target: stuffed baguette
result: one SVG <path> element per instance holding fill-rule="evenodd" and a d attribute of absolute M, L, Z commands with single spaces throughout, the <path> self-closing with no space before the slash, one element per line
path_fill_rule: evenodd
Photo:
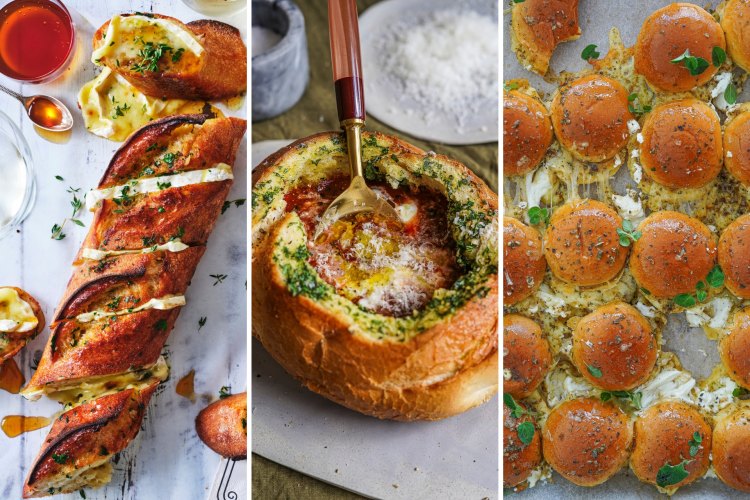
<path fill-rule="evenodd" d="M 66 426 L 55 425 L 27 480 L 24 497 L 77 490 L 83 486 L 99 486 L 109 481 L 108 464 L 111 454 L 124 449 L 138 432 L 144 406 L 157 384 L 168 377 L 168 368 L 160 353 L 185 301 L 184 295 L 233 181 L 231 165 L 245 130 L 244 120 L 211 117 L 206 115 L 186 115 L 156 121 L 135 133 L 115 155 L 98 187 L 87 196 L 89 207 L 97 212 L 52 325 L 52 333 L 36 372 L 22 394 L 31 400 L 45 394 L 64 403 L 70 410 L 63 415 Z M 183 182 L 165 184 L 167 178 L 200 172 Z M 102 445 L 111 453 L 94 456 L 90 451 Z M 74 459 L 72 471 L 68 462 L 58 462 L 62 452 Z M 155 242 L 174 242 L 181 238 L 179 247 L 151 244 Z M 221 171 L 220 178 L 202 175 L 208 171 Z M 184 224 L 185 229 L 176 238 L 173 229 Z M 124 393 L 132 395 L 127 401 L 114 399 Z M 86 408 L 94 414 L 90 419 L 78 409 Z M 149 210 L 163 201 L 165 210 Z M 144 189 L 156 181 L 161 184 L 155 189 Z M 185 206 L 167 200 L 179 199 Z M 67 427 L 68 420 L 80 426 Z M 110 202 L 122 208 L 113 209 Z"/>
<path fill-rule="evenodd" d="M 115 16 L 100 27 L 94 35 L 92 60 L 97 64 L 103 65 L 118 73 L 140 91 L 152 97 L 171 99 L 195 99 L 218 100 L 239 95 L 246 91 L 247 65 L 247 50 L 237 29 L 221 22 L 210 20 L 200 20 L 185 24 L 174 18 L 158 14 L 135 13 Z"/>

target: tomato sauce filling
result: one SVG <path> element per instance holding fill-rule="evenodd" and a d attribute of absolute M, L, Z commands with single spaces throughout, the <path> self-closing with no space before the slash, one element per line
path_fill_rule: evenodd
<path fill-rule="evenodd" d="M 312 237 L 323 213 L 332 201 L 348 187 L 349 177 L 337 177 L 314 184 L 300 184 L 285 194 L 287 212 L 296 212 L 304 223 L 308 234 L 309 261 L 324 281 L 334 287 L 339 294 L 358 304 L 361 308 L 378 314 L 396 317 L 408 316 L 424 307 L 433 297 L 435 290 L 450 287 L 461 274 L 455 256 L 455 244 L 448 227 L 447 213 L 448 201 L 441 193 L 423 187 L 413 190 L 395 189 L 383 181 L 367 183 L 375 192 L 393 204 L 403 221 L 403 225 L 369 213 L 362 213 L 338 221 L 326 230 L 317 241 L 312 241 Z"/>

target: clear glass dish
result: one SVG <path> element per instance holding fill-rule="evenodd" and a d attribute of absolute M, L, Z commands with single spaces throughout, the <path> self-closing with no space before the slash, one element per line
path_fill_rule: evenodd
<path fill-rule="evenodd" d="M 182 0 L 184 4 L 193 10 L 203 14 L 216 16 L 232 14 L 246 8 L 246 0 Z"/>
<path fill-rule="evenodd" d="M 29 214 L 34 204 L 36 197 L 36 184 L 32 156 L 29 146 L 20 130 L 7 115 L 0 111 L 0 239 L 4 238 L 19 226 Z"/>

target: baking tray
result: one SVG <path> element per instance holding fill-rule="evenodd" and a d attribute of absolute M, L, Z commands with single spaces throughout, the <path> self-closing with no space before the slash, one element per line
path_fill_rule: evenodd
<path fill-rule="evenodd" d="M 474 500 L 498 498 L 498 398 L 494 397 L 486 404 L 457 416 L 436 422 L 401 422 L 381 420 L 365 416 L 336 404 L 304 388 L 275 362 L 258 341 L 252 340 L 252 391 L 251 424 L 252 452 L 318 479 L 368 497 L 386 499 L 409 499 Z M 292 141 L 263 141 L 252 146 L 252 162 L 255 166 L 272 153 Z"/>
<path fill-rule="evenodd" d="M 560 45 L 555 52 L 550 63 L 551 72 L 558 73 L 563 70 L 575 72 L 591 67 L 579 55 L 588 44 L 596 44 L 603 58 L 609 47 L 608 35 L 612 27 L 618 28 L 625 46 L 634 45 L 643 21 L 654 11 L 673 2 L 665 0 L 579 0 L 579 23 L 583 32 L 578 40 Z M 564 498 L 597 499 L 633 499 L 666 498 L 653 486 L 640 482 L 629 468 L 625 468 L 602 485 L 592 488 L 579 487 L 561 477 L 555 472 L 549 481 L 513 495 L 526 499 L 555 499 Z M 707 339 L 702 329 L 688 326 L 682 314 L 669 315 L 667 324 L 663 331 L 664 344 L 661 349 L 676 353 L 685 369 L 691 372 L 697 380 L 707 377 L 719 360 L 716 342 Z M 522 68 L 511 48 L 510 11 L 506 10 L 502 19 L 503 35 L 503 80 L 526 78 L 537 90 L 551 95 L 556 86 L 547 82 L 541 77 Z M 679 489 L 674 498 L 683 499 L 715 499 L 745 496 L 742 492 L 730 488 L 715 478 L 705 478 Z M 621 169 L 615 184 L 616 188 L 628 178 L 626 167 Z M 705 2 L 691 2 L 704 7 L 715 7 L 719 1 Z M 745 102 L 750 95 L 747 89 L 738 97 L 738 102 Z"/>

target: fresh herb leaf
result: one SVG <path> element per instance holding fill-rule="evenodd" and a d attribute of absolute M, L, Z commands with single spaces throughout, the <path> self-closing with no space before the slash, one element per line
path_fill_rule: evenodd
<path fill-rule="evenodd" d="M 505 91 L 517 90 L 519 87 L 519 83 L 514 81 L 512 82 L 505 83 L 503 87 Z"/>
<path fill-rule="evenodd" d="M 699 432 L 695 431 L 692 438 L 689 442 L 690 447 L 689 452 L 691 457 L 695 457 L 702 446 L 701 445 L 702 441 L 702 437 Z"/>
<path fill-rule="evenodd" d="M 600 53 L 597 50 L 597 45 L 593 44 L 588 44 L 583 50 L 581 54 L 581 58 L 585 61 L 589 61 L 591 59 L 597 59 L 600 57 Z"/>
<path fill-rule="evenodd" d="M 628 108 L 631 113 L 639 115 L 652 111 L 652 107 L 649 105 L 645 105 L 641 106 L 640 104 L 636 104 L 636 101 L 640 101 L 639 97 L 637 93 L 633 93 L 628 96 L 629 105 L 628 103 Z"/>
<path fill-rule="evenodd" d="M 239 207 L 245 204 L 246 200 L 247 199 L 238 199 L 234 200 L 229 200 L 225 201 L 223 205 L 221 210 L 221 214 L 224 214 L 231 206 L 233 204 L 237 207 Z"/>
<path fill-rule="evenodd" d="M 157 181 L 157 186 L 159 190 L 163 190 L 168 188 L 171 187 L 171 182 L 161 182 Z"/>
<path fill-rule="evenodd" d="M 156 322 L 155 327 L 156 329 L 160 331 L 164 331 L 167 329 L 168 325 L 166 319 L 161 319 Z"/>
<path fill-rule="evenodd" d="M 143 48 L 139 50 L 138 56 L 141 58 L 141 61 L 131 66 L 131 70 L 141 73 L 145 73 L 146 71 L 155 72 L 159 69 L 158 65 L 163 55 L 169 52 L 173 52 L 173 48 L 168 45 L 163 43 L 155 44 L 152 42 L 146 42 Z M 141 38 L 140 40 L 135 40 L 143 43 Z"/>
<path fill-rule="evenodd" d="M 734 398 L 746 399 L 746 398 L 750 392 L 746 389 L 742 387 L 738 386 L 734 388 L 732 393 Z"/>
<path fill-rule="evenodd" d="M 737 89 L 733 83 L 729 83 L 729 84 L 725 90 L 724 95 L 724 99 L 728 104 L 732 105 L 736 103 L 737 99 Z"/>
<path fill-rule="evenodd" d="M 517 429 L 517 433 L 519 438 L 523 444 L 528 445 L 532 442 L 534 436 L 535 430 L 534 426 L 532 422 L 527 421 L 522 423 L 518 425 Z"/>
<path fill-rule="evenodd" d="M 207 317 L 200 317 L 198 322 L 199 326 L 198 331 L 200 331 L 205 325 L 207 321 Z"/>
<path fill-rule="evenodd" d="M 714 66 L 718 68 L 726 61 L 726 52 L 722 48 L 718 46 L 714 46 L 712 50 L 712 61 Z"/>
<path fill-rule="evenodd" d="M 68 453 L 57 454 L 53 453 L 52 457 L 55 462 L 59 464 L 64 464 L 68 461 L 69 457 Z"/>
<path fill-rule="evenodd" d="M 52 234 L 51 238 L 57 240 L 61 240 L 65 238 L 66 234 L 62 232 L 62 226 L 58 225 L 59 224 L 54 224 L 51 229 Z"/>
<path fill-rule="evenodd" d="M 504 393 L 503 396 L 504 403 L 511 411 L 511 416 L 516 419 L 521 417 L 527 411 L 515 401 L 512 395 L 508 393 Z"/>
<path fill-rule="evenodd" d="M 689 71 L 692 76 L 696 76 L 702 74 L 709 66 L 709 62 L 701 57 L 696 57 L 691 55 L 689 49 L 686 49 L 686 51 L 675 59 L 671 60 L 671 63 L 676 64 L 683 64 L 685 68 Z"/>
<path fill-rule="evenodd" d="M 179 49 L 173 53 L 171 59 L 173 63 L 177 63 L 181 58 L 185 50 L 184 48 Z"/>
<path fill-rule="evenodd" d="M 631 243 L 636 241 L 640 238 L 642 234 L 640 231 L 636 231 L 631 221 L 629 220 L 623 220 L 622 227 L 617 229 L 616 231 L 619 237 L 619 244 L 624 247 L 629 247 Z"/>
<path fill-rule="evenodd" d="M 692 307 L 696 305 L 696 300 L 691 294 L 685 293 L 681 293 L 674 297 L 673 302 L 679 306 L 684 308 L 688 308 Z"/>
<path fill-rule="evenodd" d="M 684 460 L 676 465 L 672 466 L 667 462 L 657 471 L 656 481 L 657 485 L 663 488 L 669 486 L 677 484 L 689 476 L 689 474 L 685 468 L 685 466 L 693 460 Z"/>
<path fill-rule="evenodd" d="M 548 223 L 551 215 L 547 208 L 542 208 L 535 206 L 528 209 L 527 214 L 529 218 L 530 224 L 535 225 L 542 223 L 540 222 Z"/>
<path fill-rule="evenodd" d="M 603 391 L 600 395 L 600 399 L 605 402 L 610 400 L 614 397 L 621 399 L 628 400 L 632 405 L 635 409 L 640 410 L 642 406 L 641 399 L 642 401 L 642 392 L 617 391 Z"/>
<path fill-rule="evenodd" d="M 600 378 L 602 377 L 602 373 L 601 369 L 598 368 L 587 364 L 587 370 L 592 376 L 596 378 Z"/>
<path fill-rule="evenodd" d="M 223 281 L 229 276 L 225 274 L 210 274 L 209 276 L 215 279 L 215 281 L 212 286 L 216 286 L 218 284 L 223 283 Z"/>
<path fill-rule="evenodd" d="M 64 181 L 64 178 L 63 177 L 59 175 L 55 175 L 55 179 L 57 179 L 59 181 Z"/>
<path fill-rule="evenodd" d="M 230 396 L 231 394 L 231 386 L 222 386 L 219 391 L 219 397 L 220 399 L 224 399 Z"/>

